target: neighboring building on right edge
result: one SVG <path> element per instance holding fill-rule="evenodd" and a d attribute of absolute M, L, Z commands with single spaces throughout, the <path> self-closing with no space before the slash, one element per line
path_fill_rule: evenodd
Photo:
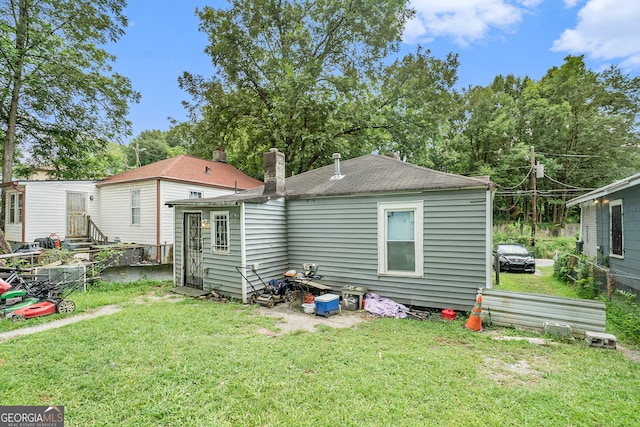
<path fill-rule="evenodd" d="M 581 243 L 584 254 L 594 259 L 600 265 L 607 266 L 614 276 L 617 287 L 628 287 L 640 292 L 640 173 L 634 175 L 597 189 L 567 202 L 567 207 L 579 206 L 581 210 L 579 239 Z"/>

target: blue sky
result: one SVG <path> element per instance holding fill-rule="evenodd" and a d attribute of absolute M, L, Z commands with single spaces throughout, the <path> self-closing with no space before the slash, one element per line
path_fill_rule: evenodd
<path fill-rule="evenodd" d="M 434 56 L 442 58 L 451 51 L 459 54 L 459 86 L 488 85 L 496 75 L 512 74 L 540 79 L 550 67 L 562 65 L 565 55 L 584 54 L 589 68 L 597 71 L 614 64 L 633 76 L 640 75 L 640 0 L 412 0 L 411 5 L 416 11 L 416 18 L 406 27 L 402 52 L 414 51 L 418 44 L 430 50 Z M 214 74 L 209 57 L 202 52 L 207 44 L 206 35 L 198 31 L 199 22 L 194 9 L 206 6 L 223 7 L 226 2 L 197 0 L 130 0 L 125 12 L 129 20 L 128 32 L 108 50 L 117 57 L 114 70 L 130 78 L 134 87 L 142 96 L 140 103 L 132 105 L 129 118 L 133 123 L 133 137 L 145 130 L 169 130 L 169 117 L 184 121 L 186 113 L 180 102 L 188 99 L 187 94 L 179 89 L 177 79 L 185 71 L 206 76 Z"/>

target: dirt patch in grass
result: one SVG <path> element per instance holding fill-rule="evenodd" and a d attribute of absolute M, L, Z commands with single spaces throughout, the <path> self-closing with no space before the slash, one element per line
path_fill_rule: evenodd
<path fill-rule="evenodd" d="M 624 356 L 628 359 L 635 362 L 640 362 L 640 352 L 633 350 L 629 349 L 618 344 L 616 347 L 617 350 L 623 353 Z"/>
<path fill-rule="evenodd" d="M 282 335 L 294 331 L 298 331 L 317 332 L 319 326 L 326 326 L 334 328 L 348 328 L 368 320 L 369 316 L 362 312 L 342 310 L 337 314 L 332 316 L 326 317 L 303 313 L 299 305 L 294 305 L 280 304 L 272 308 L 262 307 L 259 308 L 259 313 L 264 316 L 273 317 L 277 319 L 275 326 L 278 331 L 273 331 L 263 328 L 256 330 L 257 333 L 273 336 Z"/>
<path fill-rule="evenodd" d="M 544 372 L 537 367 L 542 366 L 549 365 L 549 361 L 541 357 L 536 357 L 531 361 L 521 359 L 510 363 L 500 359 L 494 358 L 484 358 L 482 368 L 488 377 L 500 385 L 509 386 L 528 386 L 535 385 L 542 377 Z"/>
<path fill-rule="evenodd" d="M 170 293 L 160 296 L 153 293 L 149 293 L 135 300 L 135 304 L 143 304 L 147 303 L 164 301 L 165 302 L 180 302 L 185 300 L 186 296 Z"/>

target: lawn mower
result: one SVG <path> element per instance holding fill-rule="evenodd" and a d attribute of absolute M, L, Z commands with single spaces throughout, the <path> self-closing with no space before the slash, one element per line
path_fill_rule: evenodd
<path fill-rule="evenodd" d="M 17 286 L 12 286 L 5 281 L 0 279 L 0 317 L 10 318 L 16 322 L 25 320 L 29 318 L 48 315 L 56 312 L 61 313 L 72 313 L 75 309 L 75 302 L 66 299 L 68 295 L 75 291 L 79 286 L 78 281 L 62 281 L 54 282 L 49 279 L 48 280 L 28 282 L 22 280 Z"/>
<path fill-rule="evenodd" d="M 242 276 L 252 289 L 248 297 L 249 304 L 258 304 L 272 308 L 276 303 L 283 302 L 290 302 L 294 299 L 295 293 L 291 286 L 290 282 L 287 278 L 285 272 L 285 278 L 277 279 L 272 279 L 266 284 L 257 271 L 255 266 L 251 269 L 263 287 L 257 288 L 261 285 L 255 284 L 249 279 L 247 274 L 243 272 L 248 267 L 236 267 L 237 272 Z"/>

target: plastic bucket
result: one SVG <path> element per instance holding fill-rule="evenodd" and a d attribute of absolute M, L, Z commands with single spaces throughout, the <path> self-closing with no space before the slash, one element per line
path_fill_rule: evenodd
<path fill-rule="evenodd" d="M 315 313 L 315 303 L 307 304 L 309 303 L 303 303 L 302 306 L 305 314 L 311 314 Z"/>

